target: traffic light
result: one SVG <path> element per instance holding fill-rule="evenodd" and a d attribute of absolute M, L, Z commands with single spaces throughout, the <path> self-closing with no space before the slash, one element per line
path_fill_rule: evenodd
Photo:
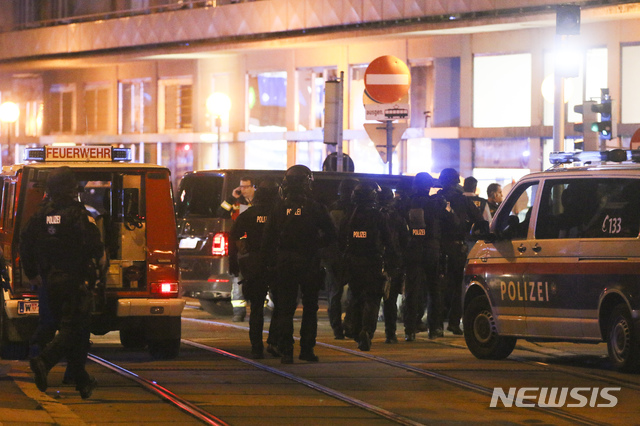
<path fill-rule="evenodd" d="M 574 131 L 583 135 L 582 150 L 599 150 L 599 139 L 597 133 L 591 131 L 592 124 L 597 120 L 596 113 L 593 109 L 596 105 L 595 101 L 586 101 L 581 105 L 574 105 L 574 112 L 582 115 L 583 117 L 582 123 L 574 123 Z M 580 147 L 580 143 L 576 143 L 576 148 Z"/>
<path fill-rule="evenodd" d="M 594 113 L 600 114 L 600 119 L 591 125 L 591 130 L 598 133 L 602 139 L 610 140 L 612 136 L 612 130 L 611 111 L 612 109 L 611 100 L 608 89 L 601 89 L 601 100 L 599 104 L 594 104 L 591 108 Z"/>

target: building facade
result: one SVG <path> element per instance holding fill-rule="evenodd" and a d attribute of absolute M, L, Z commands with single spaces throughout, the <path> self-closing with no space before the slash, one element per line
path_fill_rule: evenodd
<path fill-rule="evenodd" d="M 610 90 L 614 136 L 606 145 L 627 147 L 640 122 L 640 107 L 635 100 L 640 89 L 640 3 L 620 1 L 578 1 L 571 4 L 581 6 L 579 34 L 559 34 L 557 11 L 562 2 L 549 0 L 260 0 L 256 1 L 98 0 L 87 2 L 68 0 L 15 0 L 0 12 L 0 102 L 13 101 L 21 112 L 16 122 L 2 122 L 3 165 L 18 161 L 25 146 L 52 144 L 121 144 L 135 148 L 135 160 L 169 165 L 176 180 L 187 170 L 224 168 L 281 169 L 300 162 L 318 171 L 334 146 L 323 144 L 325 83 L 339 78 L 343 84 L 343 147 L 354 161 L 356 172 L 389 172 L 366 129 L 364 72 L 371 61 L 382 55 L 395 55 L 409 66 L 411 79 L 407 125 L 394 150 L 392 161 L 394 173 L 438 172 L 448 166 L 479 179 L 481 188 L 496 181 L 505 185 L 530 171 L 545 169 L 547 153 L 554 149 L 554 75 L 566 59 L 570 68 L 561 80 L 564 85 L 563 145 L 570 149 L 579 137 L 572 124 L 583 119 L 573 108 L 586 100 L 599 99 L 602 88 Z M 207 108 L 207 100 L 214 91 L 226 94 L 232 102 L 228 112 L 215 113 Z M 551 82 L 550 96 L 542 94 Z"/>

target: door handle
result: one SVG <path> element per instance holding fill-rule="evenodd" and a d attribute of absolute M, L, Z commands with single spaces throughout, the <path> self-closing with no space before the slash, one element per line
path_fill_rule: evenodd
<path fill-rule="evenodd" d="M 532 250 L 536 253 L 539 253 L 540 252 L 542 247 L 537 243 L 533 246 Z"/>
<path fill-rule="evenodd" d="M 525 248 L 524 244 L 521 244 L 518 248 L 517 250 L 521 253 L 527 252 L 526 251 L 526 246 Z"/>

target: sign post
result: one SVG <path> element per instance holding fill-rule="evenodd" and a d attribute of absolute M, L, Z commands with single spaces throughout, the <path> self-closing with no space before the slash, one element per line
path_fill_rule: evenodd
<path fill-rule="evenodd" d="M 369 64 L 365 72 L 365 91 L 364 102 L 367 118 L 385 122 L 385 127 L 381 128 L 375 125 L 365 125 L 365 128 L 373 141 L 379 140 L 378 131 L 382 129 L 385 133 L 384 156 L 378 145 L 376 146 L 384 162 L 389 164 L 389 174 L 392 174 L 392 153 L 402 134 L 394 131 L 393 119 L 406 119 L 408 115 L 408 101 L 405 100 L 410 86 L 410 71 L 406 64 L 395 56 L 387 55 L 377 58 Z M 407 125 L 394 127 L 402 127 L 402 133 L 406 129 Z"/>

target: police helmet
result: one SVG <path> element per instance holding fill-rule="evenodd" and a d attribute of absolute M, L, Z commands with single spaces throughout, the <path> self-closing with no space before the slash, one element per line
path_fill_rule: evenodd
<path fill-rule="evenodd" d="M 351 197 L 352 202 L 356 204 L 363 204 L 375 202 L 377 201 L 378 192 L 380 191 L 380 187 L 374 182 L 364 182 L 357 184 L 353 191 Z"/>
<path fill-rule="evenodd" d="M 413 181 L 413 191 L 422 191 L 431 189 L 435 185 L 435 181 L 429 173 L 425 172 L 421 172 L 416 174 Z"/>
<path fill-rule="evenodd" d="M 441 172 L 439 179 L 442 186 L 445 187 L 454 186 L 459 184 L 460 177 L 458 172 L 452 168 L 444 168 Z"/>
<path fill-rule="evenodd" d="M 279 187 L 278 183 L 272 179 L 265 179 L 261 181 L 256 190 L 254 198 L 254 204 L 264 203 L 268 203 L 276 199 L 278 195 L 278 191 Z"/>
<path fill-rule="evenodd" d="M 61 166 L 51 171 L 47 179 L 46 188 L 49 195 L 54 198 L 58 198 L 62 196 L 65 196 L 73 198 L 78 192 L 78 184 L 74 173 L 70 167 L 66 166 Z"/>
<path fill-rule="evenodd" d="M 286 193 L 293 192 L 303 192 L 310 191 L 313 180 L 313 175 L 311 171 L 307 166 L 301 165 L 294 165 L 286 171 L 281 187 L 285 195 Z"/>

